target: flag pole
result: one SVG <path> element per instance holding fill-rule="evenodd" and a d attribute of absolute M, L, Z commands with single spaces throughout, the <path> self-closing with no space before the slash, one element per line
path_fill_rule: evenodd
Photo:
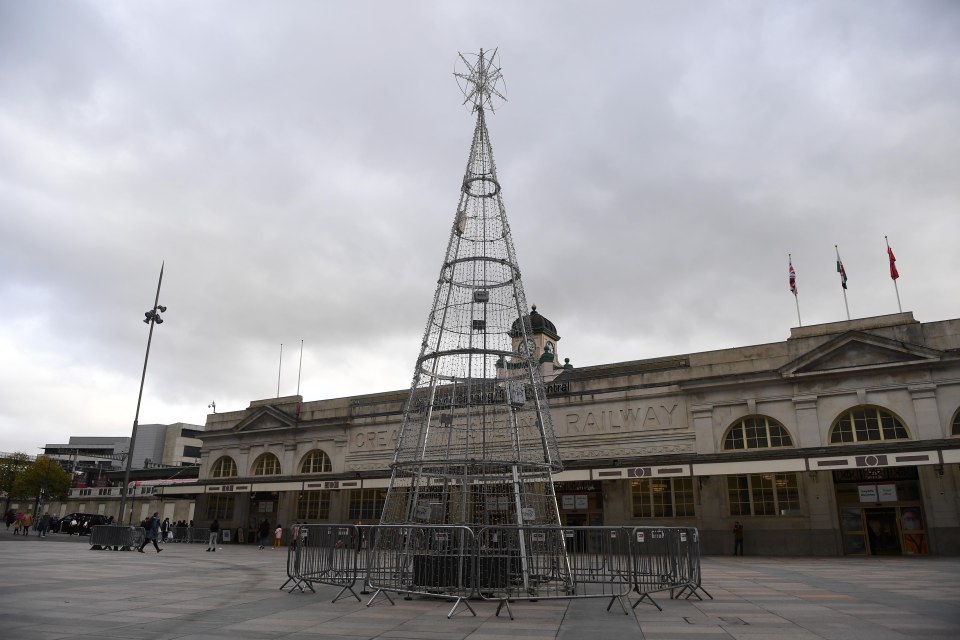
<path fill-rule="evenodd" d="M 295 411 L 295 417 L 299 419 L 301 411 L 302 403 L 302 399 L 300 399 L 300 384 L 302 368 L 302 360 L 304 340 L 301 338 L 301 343 L 300 358 L 298 372 L 297 393 L 298 399 Z"/>
<path fill-rule="evenodd" d="M 297 395 L 299 395 L 301 375 L 302 369 L 302 360 L 304 340 L 302 338 L 301 342 L 300 359 L 299 363 L 298 376 L 297 391 Z"/>
<path fill-rule="evenodd" d="M 788 261 L 790 269 L 790 280 L 791 290 L 795 297 L 796 308 L 798 320 L 798 326 L 803 327 L 799 308 L 798 297 L 795 274 L 792 264 L 792 254 L 788 254 Z"/>
<path fill-rule="evenodd" d="M 275 397 L 279 398 L 280 386 L 280 379 L 282 368 L 282 349 L 283 345 L 281 342 L 280 347 L 280 353 L 278 369 L 278 375 L 277 396 Z"/>
<path fill-rule="evenodd" d="M 848 302 L 847 297 L 845 278 L 845 270 L 842 265 L 842 261 L 840 258 L 837 245 L 835 245 L 835 249 L 837 258 L 837 263 L 838 271 L 841 275 L 841 279 L 844 299 L 847 317 L 847 320 L 850 321 L 850 315 Z"/>
<path fill-rule="evenodd" d="M 893 281 L 895 289 L 898 305 L 899 312 L 902 313 L 902 308 L 898 290 L 897 279 L 893 277 L 893 270 L 891 270 L 891 277 Z M 887 247 L 888 255 L 892 257 L 892 253 L 887 236 L 885 234 L 885 242 Z M 891 258 L 891 266 L 893 263 L 893 259 Z"/>

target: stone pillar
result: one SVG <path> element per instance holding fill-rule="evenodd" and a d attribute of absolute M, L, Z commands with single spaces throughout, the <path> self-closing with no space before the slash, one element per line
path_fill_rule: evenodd
<path fill-rule="evenodd" d="M 298 474 L 299 470 L 297 467 L 297 458 L 296 454 L 297 450 L 297 444 L 294 442 L 288 442 L 283 444 L 283 454 L 281 460 L 280 459 L 282 473 L 286 475 L 291 475 Z"/>
<path fill-rule="evenodd" d="M 238 477 L 247 477 L 252 475 L 251 465 L 252 461 L 250 458 L 250 445 L 240 445 L 236 461 L 238 468 Z"/>
<path fill-rule="evenodd" d="M 922 385 L 910 386 L 909 390 L 913 402 L 916 424 L 912 435 L 915 440 L 940 439 L 945 437 L 944 431 L 936 401 L 936 384 Z"/>
<path fill-rule="evenodd" d="M 718 449 L 714 434 L 713 405 L 691 405 L 691 411 L 696 439 L 696 450 L 697 454 L 711 454 L 716 453 Z"/>
<path fill-rule="evenodd" d="M 794 446 L 799 447 L 816 447 L 826 445 L 825 436 L 821 436 L 821 431 L 817 409 L 817 396 L 795 396 L 793 400 L 795 408 L 796 420 L 795 439 Z"/>

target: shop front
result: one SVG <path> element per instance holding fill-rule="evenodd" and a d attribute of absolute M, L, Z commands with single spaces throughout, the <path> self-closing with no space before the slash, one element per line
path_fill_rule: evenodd
<path fill-rule="evenodd" d="M 920 481 L 917 467 L 888 467 L 880 468 L 837 470 L 833 472 L 833 476 L 845 555 L 925 555 L 929 552 Z"/>
<path fill-rule="evenodd" d="M 574 481 L 572 482 L 555 482 L 555 488 L 562 524 L 566 526 L 603 526 L 603 497 L 600 483 L 591 481 Z"/>

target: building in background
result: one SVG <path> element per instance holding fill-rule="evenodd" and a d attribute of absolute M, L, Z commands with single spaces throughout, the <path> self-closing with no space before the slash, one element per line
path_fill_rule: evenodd
<path fill-rule="evenodd" d="M 167 425 L 157 424 L 138 424 L 136 446 L 132 454 L 131 469 L 140 469 L 159 466 L 190 466 L 199 464 L 204 426 L 179 422 Z M 93 486 L 97 484 L 95 478 L 102 477 L 109 471 L 123 470 L 130 443 L 130 437 L 71 436 L 67 444 L 48 444 L 44 446 L 44 454 L 56 460 L 68 471 L 78 476 L 77 482 Z"/>
<path fill-rule="evenodd" d="M 74 475 L 73 487 L 67 501 L 47 503 L 45 510 L 60 515 L 73 512 L 84 512 L 114 515 L 117 510 L 122 489 L 125 463 L 130 437 L 70 437 L 68 444 L 49 444 L 44 447 L 44 453 L 58 460 L 63 467 Z M 196 482 L 205 426 L 179 422 L 170 425 L 152 424 L 138 425 L 137 441 L 131 464 L 129 498 L 143 509 L 149 509 L 156 488 L 173 484 Z M 192 520 L 193 504 L 184 504 L 180 519 Z"/>
<path fill-rule="evenodd" d="M 67 472 L 74 475 L 74 486 L 94 486 L 102 482 L 102 486 L 106 486 L 106 472 L 117 469 L 122 469 L 130 445 L 130 437 L 71 436 L 66 444 L 46 444 L 43 448 L 43 454 L 57 461 Z"/>

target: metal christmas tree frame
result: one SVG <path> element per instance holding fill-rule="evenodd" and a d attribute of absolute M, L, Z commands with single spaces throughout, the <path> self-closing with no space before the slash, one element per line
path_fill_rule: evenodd
<path fill-rule="evenodd" d="M 392 464 L 392 476 L 380 524 L 427 525 L 464 525 L 476 528 L 488 525 L 554 526 L 561 524 L 551 474 L 563 470 L 541 374 L 519 267 L 509 227 L 485 118 L 505 97 L 496 51 L 460 56 L 461 68 L 454 73 L 477 120 L 447 249 L 427 323 Z"/>

